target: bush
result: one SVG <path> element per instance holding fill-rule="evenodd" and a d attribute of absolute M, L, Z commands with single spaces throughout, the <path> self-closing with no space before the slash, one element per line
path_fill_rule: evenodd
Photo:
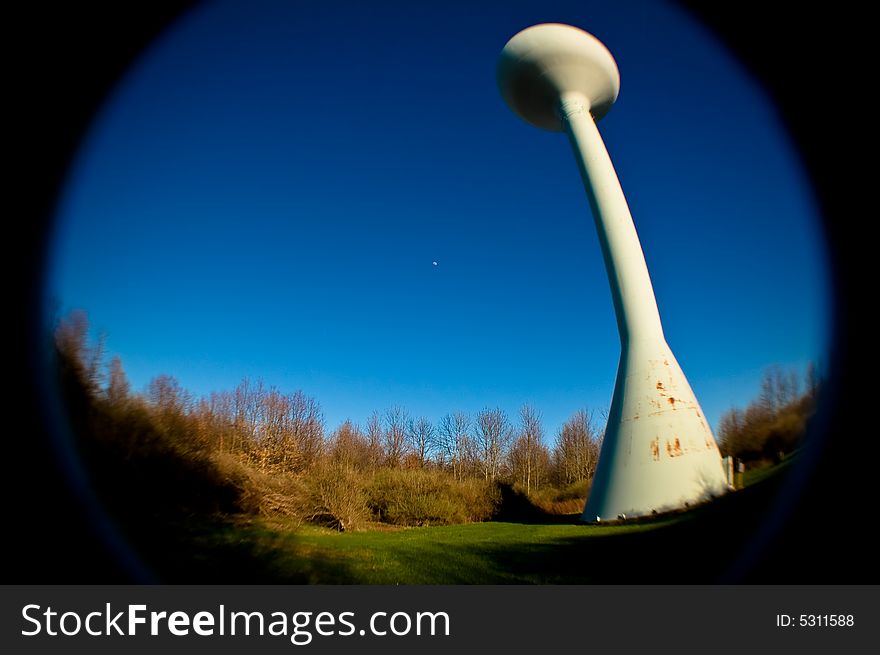
<path fill-rule="evenodd" d="M 817 381 L 811 382 L 806 392 L 799 396 L 795 394 L 796 385 L 793 381 L 788 384 L 786 392 L 782 395 L 768 391 L 780 387 L 781 374 L 773 368 L 765 372 L 762 395 L 743 410 L 734 408 L 724 414 L 719 422 L 718 435 L 722 453 L 753 464 L 776 461 L 795 450 L 806 431 L 808 422 L 815 410 L 819 389 Z M 794 373 L 790 377 L 794 380 Z"/>
<path fill-rule="evenodd" d="M 302 479 L 292 474 L 267 474 L 245 463 L 236 455 L 225 453 L 214 453 L 213 458 L 215 464 L 229 484 L 233 485 L 239 490 L 238 507 L 241 512 L 271 517 L 283 517 L 302 522 L 306 517 L 308 491 Z"/>
<path fill-rule="evenodd" d="M 574 514 L 582 511 L 591 486 L 591 480 L 582 480 L 560 487 L 545 487 L 531 494 L 530 500 L 538 507 L 549 514 Z"/>
<path fill-rule="evenodd" d="M 306 517 L 310 521 L 326 525 L 342 531 L 358 529 L 366 523 L 370 515 L 362 475 L 351 466 L 330 462 L 317 465 L 306 475 L 305 482 L 308 491 Z"/>
<path fill-rule="evenodd" d="M 160 424 L 152 413 L 137 403 L 121 408 L 114 408 L 76 389 L 68 389 L 68 403 L 79 405 L 72 423 L 73 436 L 81 457 L 102 500 L 123 519 L 128 520 L 144 514 L 175 514 L 180 515 L 240 512 L 242 491 L 246 482 L 244 477 L 221 470 L 209 451 L 195 444 L 189 432 L 179 425 L 167 426 Z"/>
<path fill-rule="evenodd" d="M 421 469 L 406 470 L 386 469 L 377 473 L 367 488 L 369 505 L 378 520 L 391 524 L 413 526 L 443 525 L 484 521 L 492 516 L 500 499 L 497 489 L 494 484 L 483 480 L 473 480 L 457 481 L 448 474 L 442 471 Z"/>

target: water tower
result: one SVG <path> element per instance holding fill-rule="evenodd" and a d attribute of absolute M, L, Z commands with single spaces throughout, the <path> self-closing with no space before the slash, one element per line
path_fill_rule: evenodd
<path fill-rule="evenodd" d="M 596 124 L 616 100 L 621 82 L 617 65 L 607 48 L 591 34 L 566 24 L 541 24 L 527 28 L 511 38 L 502 51 L 496 72 L 501 93 L 513 111 L 532 126 L 568 133 L 592 210 L 611 289 L 621 343 L 621 355 L 605 436 L 591 491 L 582 517 L 586 522 L 647 515 L 683 508 L 724 493 L 728 488 L 717 443 L 691 388 L 665 339 L 655 297 L 636 229 L 615 171 Z"/>

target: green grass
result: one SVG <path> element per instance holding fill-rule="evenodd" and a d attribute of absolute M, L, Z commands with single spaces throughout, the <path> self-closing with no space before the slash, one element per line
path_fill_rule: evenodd
<path fill-rule="evenodd" d="M 573 516 L 570 523 L 533 524 L 494 522 L 449 526 L 338 533 L 328 529 L 257 519 L 239 520 L 187 526 L 175 552 L 175 558 L 164 567 L 186 564 L 171 575 L 173 579 L 194 582 L 270 582 L 324 584 L 546 584 L 607 582 L 616 561 L 631 556 L 643 562 L 647 553 L 638 554 L 632 549 L 650 548 L 646 535 L 667 533 L 671 527 L 691 521 L 691 514 L 681 514 L 647 522 L 597 526 L 580 524 Z"/>
<path fill-rule="evenodd" d="M 599 538 L 650 530 L 643 525 L 589 526 L 575 523 L 542 525 L 490 522 L 463 525 L 349 533 L 339 533 L 312 527 L 283 533 L 284 537 L 275 543 L 277 560 L 282 569 L 309 572 L 309 583 L 352 582 L 371 584 L 477 584 L 566 582 L 567 572 L 548 565 L 557 549 L 574 544 L 585 546 Z M 682 519 L 676 516 L 649 527 L 671 524 Z M 312 567 L 318 559 L 324 564 L 319 570 Z"/>
<path fill-rule="evenodd" d="M 702 583 L 723 580 L 764 520 L 788 468 L 787 462 L 752 475 L 746 488 L 688 512 L 619 524 L 583 525 L 577 518 L 530 514 L 523 522 L 491 522 L 419 528 L 392 528 L 377 526 L 366 531 L 342 532 L 284 521 L 240 516 L 221 519 L 192 519 L 169 526 L 161 534 L 143 527 L 153 538 L 150 560 L 165 581 L 179 583 L 437 584 Z"/>

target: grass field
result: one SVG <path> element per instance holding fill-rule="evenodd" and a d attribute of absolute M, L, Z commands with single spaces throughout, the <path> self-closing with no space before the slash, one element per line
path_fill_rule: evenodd
<path fill-rule="evenodd" d="M 419 584 L 486 584 L 515 583 L 519 584 L 571 582 L 571 551 L 595 546 L 600 540 L 645 531 L 645 525 L 589 526 L 575 523 L 567 524 L 524 524 L 493 522 L 451 526 L 365 531 L 345 534 L 314 527 L 288 529 L 282 524 L 268 525 L 264 522 L 231 528 L 226 538 L 245 540 L 260 545 L 279 578 L 312 583 Z M 582 568 L 577 574 L 580 581 L 589 581 L 593 576 L 590 568 Z M 669 524 L 681 519 L 670 519 L 662 524 Z"/>
<path fill-rule="evenodd" d="M 365 531 L 339 533 L 333 530 L 275 520 L 233 517 L 220 521 L 199 521 L 178 525 L 171 542 L 153 543 L 151 562 L 171 582 L 292 583 L 329 584 L 562 584 L 579 583 L 699 583 L 723 581 L 772 509 L 772 500 L 789 467 L 789 461 L 747 477 L 748 487 L 688 512 L 621 524 L 582 525 L 576 516 L 529 515 L 527 520 L 416 528 L 395 528 L 377 526 Z"/>

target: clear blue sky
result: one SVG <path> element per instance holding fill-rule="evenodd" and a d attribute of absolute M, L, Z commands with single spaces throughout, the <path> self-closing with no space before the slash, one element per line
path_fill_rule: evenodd
<path fill-rule="evenodd" d="M 706 29 L 675 6 L 657 2 L 391 2 L 216 2 L 192 11 L 147 49 L 114 90 L 84 139 L 58 206 L 46 300 L 62 311 L 84 308 L 112 354 L 119 355 L 136 391 L 157 374 L 171 374 L 196 395 L 234 387 L 245 375 L 290 392 L 301 389 L 321 402 L 329 431 L 346 418 L 362 423 L 371 411 L 399 405 L 436 422 L 445 412 L 500 406 L 513 415 L 527 401 L 543 412 L 548 439 L 577 408 L 608 408 L 620 346 L 608 285 L 588 205 L 566 137 L 527 126 L 508 109 L 497 92 L 494 69 L 500 49 L 515 32 L 537 22 L 568 22 L 596 34 L 611 50 L 621 71 L 620 99 L 599 125 L 627 195 L 652 277 L 667 338 L 714 427 L 723 410 L 752 400 L 766 365 L 805 367 L 808 361 L 826 362 L 831 306 L 820 217 L 804 170 L 780 119 L 757 83 Z"/>

